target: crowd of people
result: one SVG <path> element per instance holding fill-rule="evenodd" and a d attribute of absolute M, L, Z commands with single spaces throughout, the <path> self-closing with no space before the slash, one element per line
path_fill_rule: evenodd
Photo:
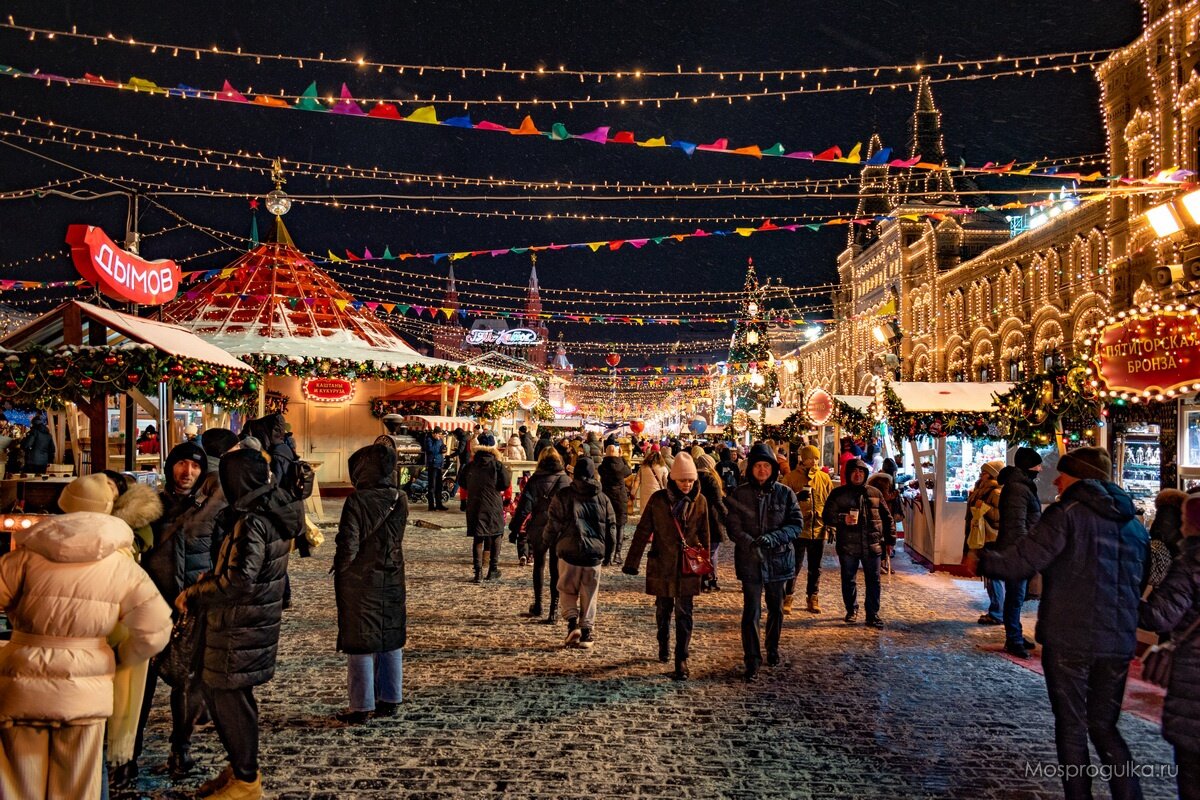
<path fill-rule="evenodd" d="M 315 542 L 304 515 L 305 475 L 281 414 L 248 421 L 240 434 L 213 428 L 169 451 L 161 492 L 111 471 L 78 478 L 63 490 L 60 515 L 16 535 L 16 550 L 0 559 L 0 602 L 15 628 L 12 641 L 0 654 L 0 743 L 0 797 L 91 797 L 136 783 L 147 720 L 159 677 L 170 685 L 169 757 L 159 770 L 180 781 L 196 769 L 190 743 L 198 723 L 211 719 L 229 764 L 198 790 L 202 798 L 261 798 L 256 688 L 275 672 L 281 620 L 289 601 L 287 565 L 292 550 L 306 556 Z M 741 586 L 742 681 L 781 663 L 780 637 L 806 559 L 805 611 L 821 615 L 821 562 L 828 543 L 838 556 L 844 622 L 859 623 L 858 573 L 865 577 L 864 622 L 883 628 L 880 574 L 897 537 L 897 463 L 848 439 L 836 464 L 822 465 L 819 449 L 757 442 L 745 452 L 735 445 L 549 436 L 518 429 L 500 449 L 490 429 L 470 433 L 431 431 L 424 443 L 425 463 L 432 474 L 456 458 L 475 583 L 500 580 L 502 538 L 507 528 L 522 567 L 532 566 L 532 602 L 524 614 L 550 625 L 565 623 L 564 647 L 588 649 L 599 641 L 600 586 L 605 568 L 646 575 L 645 592 L 654 597 L 657 656 L 679 681 L 688 681 L 696 595 L 722 590 L 716 576 L 723 543 L 732 546 L 733 571 Z M 1200 495 L 1164 494 L 1150 534 L 1137 519 L 1130 496 L 1111 481 L 1111 462 L 1103 449 L 1082 447 L 1063 455 L 1057 464 L 1059 500 L 1043 510 L 1035 485 L 1042 459 L 1032 448 L 1017 449 L 1010 464 L 988 461 L 967 501 L 967 560 L 986 581 L 990 605 L 978 623 L 1005 627 L 1004 650 L 1021 660 L 1037 645 L 1023 634 L 1020 612 L 1031 578 L 1042 582 L 1037 632 L 1056 732 L 1067 797 L 1090 797 L 1088 739 L 1109 768 L 1113 797 L 1141 797 L 1137 774 L 1119 768 L 1134 761 L 1116 726 L 1138 627 L 1176 637 L 1177 650 L 1164 713 L 1164 734 L 1176 750 L 1181 796 L 1193 798 L 1200 787 L 1200 650 L 1189 636 L 1200 610 Z M 337 607 L 337 650 L 346 655 L 347 708 L 336 717 L 349 725 L 395 714 L 403 699 L 403 651 L 407 638 L 404 535 L 409 513 L 393 447 L 373 443 L 353 453 L 348 466 L 354 490 L 342 509 L 331 570 Z M 513 497 L 513 464 L 536 462 Z M 430 491 L 430 510 L 444 509 L 442 492 Z M 624 535 L 631 513 L 638 524 Z"/>

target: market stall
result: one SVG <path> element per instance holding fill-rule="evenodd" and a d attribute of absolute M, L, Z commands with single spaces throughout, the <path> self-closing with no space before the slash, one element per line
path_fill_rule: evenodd
<path fill-rule="evenodd" d="M 804 394 L 804 407 L 796 408 L 775 407 L 766 409 L 764 417 L 764 432 L 772 431 L 785 440 L 808 440 L 821 450 L 821 464 L 828 467 L 837 465 L 840 452 L 840 439 L 845 436 L 864 441 L 878 424 L 872 415 L 873 397 L 865 396 L 832 395 L 823 389 L 815 388 Z"/>
<path fill-rule="evenodd" d="M 933 569 L 961 565 L 965 538 L 966 499 L 987 460 L 1006 459 L 1006 443 L 994 419 L 997 409 L 993 396 L 1008 394 L 1013 384 L 999 382 L 981 383 L 954 382 L 950 383 L 897 382 L 880 386 L 887 422 L 895 442 L 905 444 L 918 489 L 908 492 L 905 504 L 904 525 L 907 550 L 916 558 L 929 564 Z"/>
<path fill-rule="evenodd" d="M 417 353 L 375 314 L 390 304 L 358 301 L 296 248 L 282 221 L 277 216 L 272 237 L 221 270 L 213 271 L 205 282 L 184 292 L 163 313 L 205 340 L 247 361 L 263 375 L 263 394 L 258 413 L 269 410 L 285 412 L 303 458 L 322 463 L 317 475 L 323 487 L 348 487 L 347 459 L 356 449 L 375 440 L 382 430 L 381 417 L 392 409 L 378 399 L 399 403 L 434 403 L 443 416 L 464 399 L 497 388 L 514 376 L 492 368 L 472 368 Z"/>

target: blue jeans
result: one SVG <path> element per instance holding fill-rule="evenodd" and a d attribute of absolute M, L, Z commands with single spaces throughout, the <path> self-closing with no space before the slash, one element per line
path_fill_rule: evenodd
<path fill-rule="evenodd" d="M 1024 639 L 1021 621 L 1021 612 L 1028 582 L 1027 580 L 1004 581 L 1003 618 L 1007 645 L 1022 645 Z"/>
<path fill-rule="evenodd" d="M 861 557 L 845 555 L 838 553 L 841 571 L 842 594 L 845 607 L 848 613 L 858 611 L 856 578 L 860 562 L 864 572 L 866 592 L 865 604 L 866 618 L 873 621 L 879 614 L 881 595 L 880 573 L 881 555 L 865 555 Z"/>
<path fill-rule="evenodd" d="M 1004 620 L 1003 612 L 1005 596 L 1005 582 L 988 578 L 985 578 L 984 581 L 989 599 L 989 606 L 986 614 L 999 622 Z"/>
<path fill-rule="evenodd" d="M 348 655 L 348 686 L 350 711 L 374 711 L 377 701 L 399 704 L 402 700 L 403 649 L 397 649 L 387 652 L 366 654 Z"/>
<path fill-rule="evenodd" d="M 1117 728 L 1129 665 L 1129 658 L 1094 658 L 1055 653 L 1052 648 L 1043 653 L 1042 660 L 1048 693 L 1055 722 L 1055 740 L 1059 763 L 1064 766 L 1086 767 L 1092 762 L 1087 744 L 1090 737 L 1103 765 L 1125 768 L 1133 761 L 1129 748 Z M 1108 781 L 1113 800 L 1140 800 L 1142 794 L 1138 778 L 1133 775 L 1115 775 Z M 1065 797 L 1069 800 L 1091 798 L 1091 777 L 1084 774 L 1066 776 L 1063 781 Z"/>

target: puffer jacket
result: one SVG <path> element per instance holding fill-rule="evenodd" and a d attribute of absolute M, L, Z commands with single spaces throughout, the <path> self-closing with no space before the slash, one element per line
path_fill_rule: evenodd
<path fill-rule="evenodd" d="M 228 506 L 217 474 L 211 473 L 199 479 L 197 491 L 178 500 L 173 508 L 173 517 L 159 527 L 154 547 L 142 556 L 142 566 L 149 573 L 165 599 L 172 603 L 179 593 L 196 582 L 199 576 L 212 568 L 212 539 L 218 516 Z M 136 488 L 131 486 L 129 492 Z"/>
<path fill-rule="evenodd" d="M 153 524 L 164 515 L 164 508 L 159 493 L 152 487 L 144 484 L 133 482 L 114 501 L 112 515 L 127 523 L 134 532 L 134 545 L 135 553 L 142 553 L 153 546 Z"/>
<path fill-rule="evenodd" d="M 744 583 L 762 584 L 788 580 L 796 576 L 794 540 L 800 536 L 803 528 L 803 519 L 794 491 L 777 482 L 778 463 L 768 447 L 759 443 L 752 448 L 747 460 L 746 479 L 726 501 L 728 512 L 726 523 L 729 537 L 735 544 L 735 570 L 737 578 Z M 753 477 L 753 465 L 759 461 L 768 461 L 772 466 L 772 475 L 760 486 Z"/>
<path fill-rule="evenodd" d="M 553 496 L 571 484 L 571 477 L 560 467 L 553 468 L 539 463 L 534 473 L 526 483 L 518 502 L 517 507 L 509 526 L 511 531 L 516 532 L 525 524 L 525 532 L 528 544 L 532 551 L 539 552 L 547 550 L 551 543 L 545 539 L 544 534 L 548 519 L 548 512 Z"/>
<path fill-rule="evenodd" d="M 338 650 L 350 654 L 382 653 L 402 648 L 406 643 L 406 597 L 405 564 L 402 545 L 408 514 L 407 496 L 395 486 L 395 450 L 377 443 L 357 450 L 349 459 L 348 466 L 355 491 L 345 502 L 339 524 L 333 568 L 338 620 Z"/>
<path fill-rule="evenodd" d="M 632 473 L 628 464 L 619 456 L 605 456 L 599 465 L 598 472 L 603 491 L 612 504 L 616 515 L 618 527 L 627 523 L 629 494 L 625 481 Z"/>
<path fill-rule="evenodd" d="M 643 512 L 647 506 L 652 495 L 656 492 L 665 488 L 668 482 L 668 469 L 664 466 L 651 467 L 643 465 L 638 470 L 638 484 L 639 506 Z"/>
<path fill-rule="evenodd" d="M 1030 474 L 1014 466 L 1006 466 L 999 474 L 998 481 L 1001 486 L 1000 502 L 999 531 L 995 544 L 997 549 L 1008 548 L 1027 535 L 1040 520 L 1042 512 L 1037 486 Z"/>
<path fill-rule="evenodd" d="M 1155 498 L 1156 513 L 1149 532 L 1150 538 L 1161 542 L 1166 545 L 1173 557 L 1181 553 L 1182 537 L 1182 505 L 1188 497 L 1188 493 L 1174 489 L 1163 489 Z"/>
<path fill-rule="evenodd" d="M 974 517 L 973 509 L 982 504 L 987 506 L 983 518 L 989 526 L 998 532 L 1000 523 L 1000 507 L 1001 487 L 997 479 L 985 470 L 968 495 L 967 500 L 967 511 L 965 523 L 964 552 L 969 540 Z M 998 541 L 998 536 L 996 541 L 985 543 L 984 549 L 995 549 Z"/>
<path fill-rule="evenodd" d="M 884 545 L 889 545 L 895 541 L 894 520 L 885 499 L 879 490 L 866 484 L 857 486 L 852 483 L 847 483 L 832 490 L 823 508 L 823 521 L 827 529 L 833 529 L 835 533 L 835 545 L 838 555 L 853 558 L 861 558 L 880 554 Z M 846 474 L 858 469 L 870 472 L 863 461 L 847 461 Z M 859 521 L 856 526 L 846 525 L 845 514 L 855 510 L 859 511 Z"/>
<path fill-rule="evenodd" d="M 1200 536 L 1183 539 L 1180 556 L 1173 562 L 1166 578 L 1147 599 L 1141 602 L 1139 612 L 1140 626 L 1148 630 L 1181 636 L 1200 615 Z M 1200 751 L 1200 632 L 1193 632 L 1190 638 L 1176 648 L 1163 711 L 1163 736 L 1175 747 L 1194 752 Z"/>
<path fill-rule="evenodd" d="M 88 724 L 108 718 L 114 712 L 114 654 L 106 639 L 120 623 L 129 633 L 117 648 L 122 664 L 145 661 L 166 647 L 171 631 L 171 611 L 147 575 L 130 556 L 134 536 L 127 524 L 109 515 L 85 511 L 52 517 L 14 536 L 18 548 L 0 558 L 0 608 L 6 609 L 14 631 L 12 641 L 0 650 L 0 723 L 38 721 L 63 724 Z M 57 640 L 52 647 L 42 643 L 41 636 L 79 639 L 69 647 Z"/>
<path fill-rule="evenodd" d="M 824 507 L 833 488 L 831 479 L 828 474 L 818 467 L 806 469 L 801 465 L 786 475 L 781 482 L 796 493 L 803 517 L 804 527 L 800 539 L 821 539 L 825 537 L 824 523 L 822 517 Z M 805 488 L 809 490 L 807 500 L 799 498 Z"/>
<path fill-rule="evenodd" d="M 504 529 L 504 500 L 502 494 L 511 485 L 511 471 L 502 464 L 494 447 L 477 445 L 474 456 L 465 469 L 465 474 L 460 477 L 460 484 L 467 492 L 466 508 L 467 536 L 487 537 L 500 535 Z"/>
<path fill-rule="evenodd" d="M 715 545 L 727 540 L 728 536 L 725 521 L 728 511 L 720 478 L 712 472 L 706 469 L 698 469 L 698 484 L 707 506 L 710 545 Z"/>
<path fill-rule="evenodd" d="M 29 432 L 21 442 L 21 446 L 25 454 L 25 464 L 29 467 L 46 465 L 52 462 L 56 451 L 54 438 L 45 423 L 36 421 L 31 424 Z"/>
<path fill-rule="evenodd" d="M 1148 552 L 1148 533 L 1136 518 L 1132 497 L 1114 483 L 1083 479 L 1069 486 L 1059 501 L 1050 506 L 1032 531 L 1008 548 L 980 553 L 979 574 L 1008 581 L 1026 579 L 1039 571 L 1044 578 L 1035 637 L 1048 651 L 1083 658 L 1130 658 L 1134 653 L 1141 581 Z"/>
<path fill-rule="evenodd" d="M 574 566 L 595 567 L 610 561 L 615 545 L 616 515 L 608 498 L 604 494 L 591 459 L 581 456 L 576 462 L 574 476 L 569 486 L 554 496 L 548 514 L 549 518 L 545 533 L 546 538 L 554 543 L 554 551 L 557 557 Z"/>
<path fill-rule="evenodd" d="M 274 674 L 282 612 L 282 602 L 291 542 L 304 531 L 302 504 L 271 481 L 269 464 L 257 450 L 237 450 L 221 458 L 220 479 L 229 506 L 219 515 L 213 537 L 221 543 L 211 572 L 184 592 L 190 608 L 207 614 L 202 677 L 207 686 L 224 689 L 240 689 L 266 683 Z"/>
<path fill-rule="evenodd" d="M 710 545 L 709 512 L 706 499 L 696 482 L 686 497 L 672 480 L 667 489 L 656 492 L 643 512 L 629 547 L 624 566 L 628 570 L 636 571 L 646 548 L 649 544 L 646 571 L 646 593 L 658 597 L 672 597 L 693 596 L 699 594 L 701 583 L 700 576 L 682 574 L 682 549 L 680 539 L 680 530 L 689 546 L 700 547 L 707 552 Z M 675 505 L 683 502 L 683 524 L 677 524 L 674 514 Z"/>

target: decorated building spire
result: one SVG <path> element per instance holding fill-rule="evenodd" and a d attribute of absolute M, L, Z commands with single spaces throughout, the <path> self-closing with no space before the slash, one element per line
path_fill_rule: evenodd
<path fill-rule="evenodd" d="M 444 306 L 457 312 L 460 307 L 459 296 L 456 287 L 453 261 L 449 266 L 449 271 L 447 289 L 444 295 Z M 451 318 L 453 323 L 457 324 L 457 316 Z"/>
<path fill-rule="evenodd" d="M 923 75 L 919 80 L 916 102 L 909 128 L 909 158 L 920 157 L 923 162 L 945 165 L 946 158 L 940 111 L 935 105 L 929 77 Z M 906 179 L 901 184 L 902 195 L 899 199 L 900 203 L 919 204 L 958 203 L 959 199 L 952 178 L 947 170 L 909 169 Z"/>
<path fill-rule="evenodd" d="M 855 218 L 860 219 L 888 215 L 893 208 L 889 197 L 889 167 L 885 165 L 864 165 L 860 177 L 859 200 Z M 857 245 L 863 248 L 878 238 L 878 223 L 872 223 L 868 225 L 849 225 L 847 246 Z M 867 150 L 867 162 L 883 148 L 879 135 L 876 132 L 870 139 Z"/>

